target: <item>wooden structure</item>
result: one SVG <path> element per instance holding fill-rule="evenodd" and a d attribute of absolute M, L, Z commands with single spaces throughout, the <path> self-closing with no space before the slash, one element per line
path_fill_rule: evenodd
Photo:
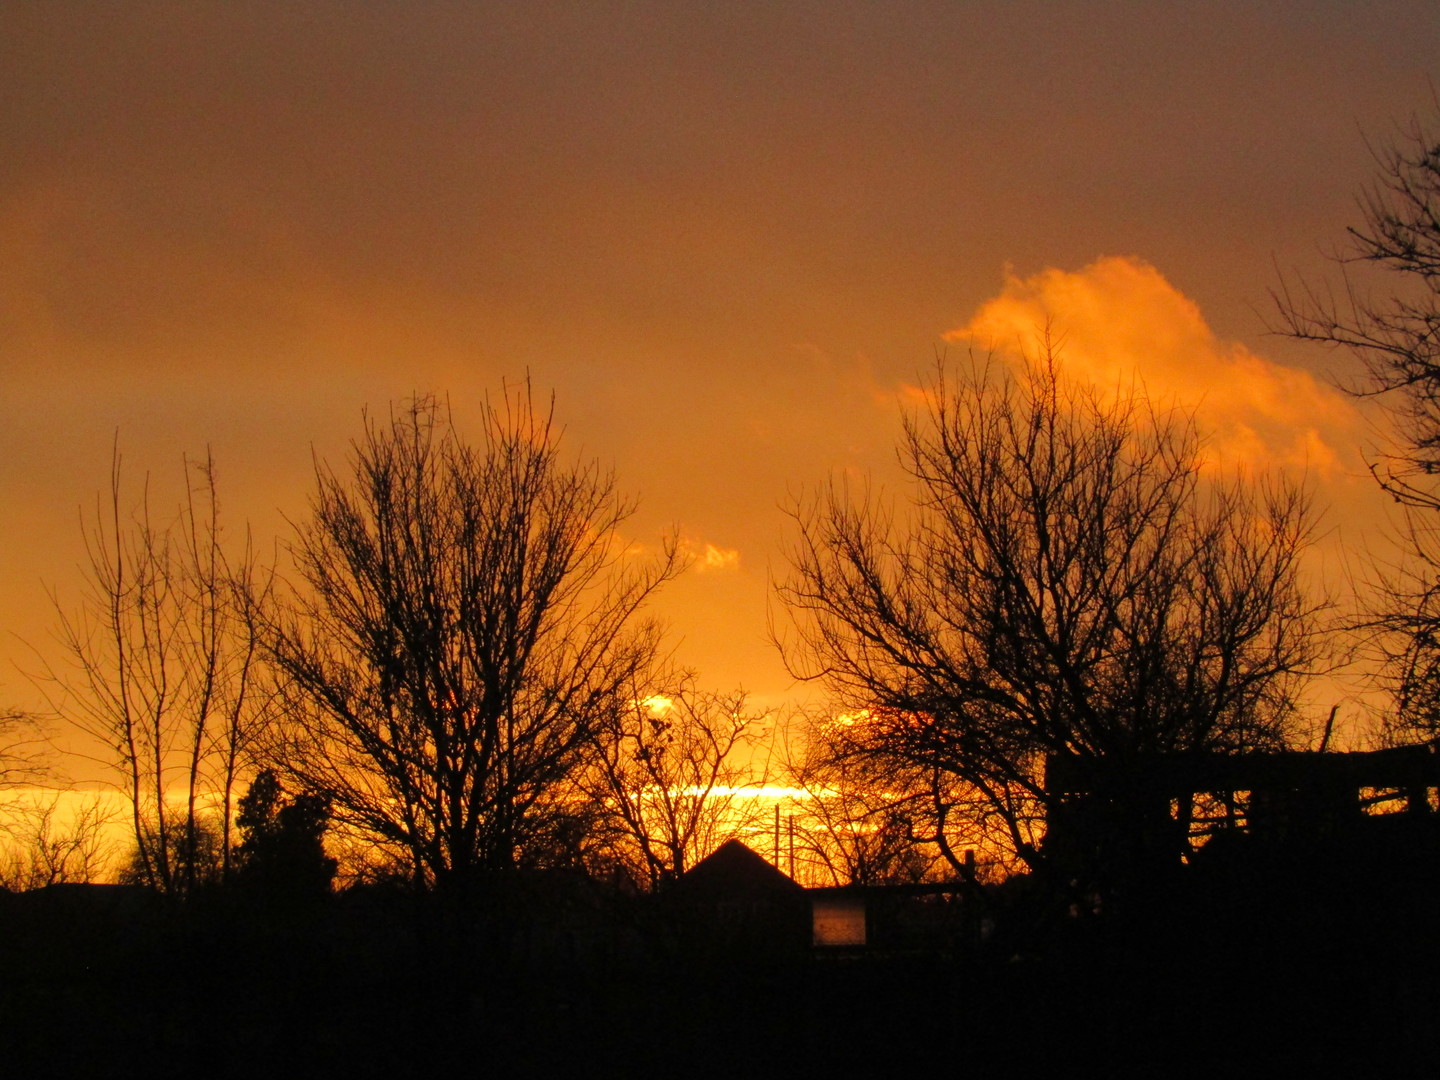
<path fill-rule="evenodd" d="M 1177 862 L 1223 834 L 1242 835 L 1259 844 L 1305 845 L 1365 828 L 1377 818 L 1429 816 L 1440 809 L 1440 754 L 1432 744 L 1362 752 L 1338 753 L 1295 751 L 1271 753 L 1150 755 L 1121 759 L 1052 755 L 1047 762 L 1045 784 L 1050 807 L 1046 845 L 1051 850 L 1093 850 L 1107 843 L 1103 831 L 1129 832 L 1132 843 L 1151 856 Z"/>

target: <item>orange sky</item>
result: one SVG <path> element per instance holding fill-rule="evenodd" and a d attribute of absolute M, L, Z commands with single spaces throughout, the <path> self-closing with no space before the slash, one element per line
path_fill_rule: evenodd
<path fill-rule="evenodd" d="M 103 483 L 116 430 L 133 473 L 173 479 L 182 452 L 213 448 L 231 528 L 270 536 L 303 511 L 314 452 L 338 459 L 364 407 L 427 389 L 449 394 L 462 423 L 480 394 L 526 375 L 556 394 L 570 447 L 609 460 L 643 504 L 632 533 L 644 542 L 677 525 L 699 558 L 663 601 L 681 659 L 713 687 L 744 685 L 767 701 L 794 692 L 766 638 L 767 579 L 778 570 L 788 495 L 840 468 L 892 479 L 899 404 L 943 343 L 1011 348 L 1050 316 L 1076 371 L 1104 375 L 1134 367 L 1151 390 L 1196 404 L 1221 453 L 1249 462 L 1307 469 L 1332 510 L 1326 559 L 1366 541 L 1382 505 L 1359 475 L 1366 420 L 1325 379 L 1347 373 L 1343 360 L 1263 334 L 1277 268 L 1320 275 L 1373 168 L 1362 138 L 1431 105 L 1440 67 L 1440 8 L 1430 2 L 1214 4 L 999 3 L 545 4 L 425 3 L 7 3 L 0 7 L 0 445 L 0 622 L 18 662 L 48 634 L 47 584 L 72 599 L 81 547 L 76 514 Z M 23 704 L 35 695 L 14 669 L 0 692 Z"/>

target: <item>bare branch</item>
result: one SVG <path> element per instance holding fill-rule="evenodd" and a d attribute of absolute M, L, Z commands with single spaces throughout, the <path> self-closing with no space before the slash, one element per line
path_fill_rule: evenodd
<path fill-rule="evenodd" d="M 486 405 L 484 441 L 478 449 L 462 442 L 445 407 L 426 397 L 395 407 L 385 423 L 369 418 L 353 449 L 347 478 L 319 464 L 310 521 L 299 529 L 292 550 L 297 579 L 262 618 L 269 657 L 281 675 L 286 722 L 270 754 L 305 788 L 330 796 L 338 826 L 369 835 L 406 859 L 418 880 L 463 889 L 475 871 L 534 857 L 568 811 L 559 794 L 597 731 L 642 683 L 659 651 L 659 627 L 641 617 L 647 598 L 682 567 L 674 543 L 667 542 L 656 560 L 635 559 L 617 536 L 633 505 L 617 494 L 613 476 L 593 462 L 563 463 L 551 411 L 537 408 L 527 386 L 506 392 L 502 406 Z"/>
<path fill-rule="evenodd" d="M 1017 373 L 980 360 L 955 373 L 939 368 L 927 410 L 906 420 L 902 453 L 915 484 L 907 506 L 832 486 L 796 506 L 790 576 L 778 588 L 792 619 L 782 648 L 793 673 L 825 683 L 853 722 L 844 737 L 847 756 L 870 758 L 882 775 L 943 774 L 944 782 L 897 786 L 931 794 L 926 837 L 938 846 L 961 823 L 993 843 L 998 833 L 1009 856 L 1042 867 L 1036 824 L 1054 809 L 1043 780 L 1046 757 L 1059 754 L 1137 762 L 1155 753 L 1240 750 L 1285 743 L 1297 684 L 1318 658 L 1317 604 L 1305 597 L 1297 562 L 1311 535 L 1307 500 L 1298 489 L 1201 479 L 1198 436 L 1188 414 L 1157 410 L 1139 392 L 1108 397 L 1062 380 L 1049 354 Z"/>

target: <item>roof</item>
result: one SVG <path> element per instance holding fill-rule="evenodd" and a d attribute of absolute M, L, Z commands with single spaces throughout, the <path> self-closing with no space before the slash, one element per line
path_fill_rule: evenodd
<path fill-rule="evenodd" d="M 727 841 L 683 874 L 676 883 L 675 888 L 690 894 L 732 892 L 757 893 L 803 893 L 801 886 L 738 839 Z"/>

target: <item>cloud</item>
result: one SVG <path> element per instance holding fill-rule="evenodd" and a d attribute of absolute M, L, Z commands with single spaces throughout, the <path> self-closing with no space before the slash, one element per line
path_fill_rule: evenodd
<path fill-rule="evenodd" d="M 736 549 L 720 547 L 708 542 L 701 543 L 692 539 L 681 539 L 682 552 L 691 558 L 693 569 L 701 573 L 738 570 L 740 561 L 740 552 Z"/>
<path fill-rule="evenodd" d="M 969 323 L 944 335 L 946 341 L 961 342 L 1011 358 L 1040 355 L 1047 331 L 1058 346 L 1058 360 L 1069 373 L 1105 385 L 1124 385 L 1137 378 L 1151 398 L 1193 409 L 1221 462 L 1259 467 L 1296 466 L 1323 475 L 1364 469 L 1358 454 L 1364 426 L 1357 408 L 1343 395 L 1307 372 L 1262 358 L 1241 343 L 1218 340 L 1195 303 L 1179 291 L 1154 267 L 1136 258 L 1107 257 L 1075 272 L 1049 268 L 1027 278 L 1008 273 L 1000 294 L 983 304 Z"/>

